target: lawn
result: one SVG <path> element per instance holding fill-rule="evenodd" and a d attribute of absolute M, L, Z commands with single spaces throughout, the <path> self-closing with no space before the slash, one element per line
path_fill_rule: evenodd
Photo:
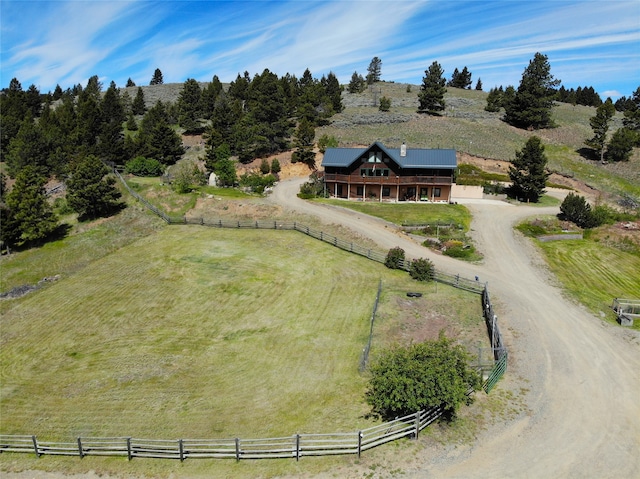
<path fill-rule="evenodd" d="M 436 310 L 440 318 L 461 324 L 448 330 L 466 345 L 469 335 L 479 335 L 478 342 L 485 339 L 476 296 L 440 286 L 415 283 L 407 274 L 345 252 L 295 232 L 211 229 L 194 226 L 171 226 L 141 238 L 24 297 L 0 303 L 2 342 L 0 368 L 2 375 L 0 410 L 2 433 L 37 434 L 41 439 L 70 440 L 77 436 L 127 436 L 153 438 L 246 438 L 286 436 L 300 432 L 354 431 L 372 424 L 364 416 L 368 410 L 363 398 L 367 377 L 358 373 L 359 358 L 368 338 L 370 316 L 379 280 L 383 279 L 383 307 L 387 312 L 379 327 L 386 335 L 375 341 L 373 352 L 393 341 L 391 333 L 399 331 L 399 315 L 390 320 L 397 301 L 409 290 L 422 291 L 425 296 L 411 317 Z M 91 457 L 91 468 L 103 471 L 154 471 L 163 474 L 176 469 L 171 461 L 134 462 L 130 464 Z M 268 461 L 251 467 L 250 475 L 270 475 L 295 470 L 295 462 Z M 79 459 L 44 458 L 52 468 L 84 470 Z M 445 305 L 458 304 L 461 293 L 469 303 L 462 313 Z M 219 473 L 233 476 L 234 462 L 224 460 Z M 192 472 L 205 471 L 207 462 L 194 461 L 188 468 Z M 340 459 L 328 459 L 311 467 L 323 469 Z M 437 309 L 427 299 L 433 293 L 437 299 Z M 21 455 L 19 465 L 31 461 Z M 420 319 L 427 325 L 431 316 Z"/>
<path fill-rule="evenodd" d="M 640 255 L 636 253 L 625 251 L 611 244 L 607 244 L 602 241 L 597 242 L 589 239 L 580 240 L 558 241 L 538 243 L 544 253 L 550 268 L 571 296 L 586 306 L 595 314 L 600 316 L 602 312 L 609 321 L 615 321 L 615 316 L 611 310 L 611 306 L 613 298 L 640 298 Z M 640 322 L 635 321 L 634 329 L 640 329 Z"/>
<path fill-rule="evenodd" d="M 362 213 L 381 218 L 392 223 L 399 225 L 421 225 L 435 223 L 448 223 L 462 224 L 467 231 L 471 222 L 471 215 L 467 208 L 462 205 L 398 203 L 378 203 L 370 202 L 368 203 L 328 199 L 320 199 L 315 201 L 351 209 Z"/>

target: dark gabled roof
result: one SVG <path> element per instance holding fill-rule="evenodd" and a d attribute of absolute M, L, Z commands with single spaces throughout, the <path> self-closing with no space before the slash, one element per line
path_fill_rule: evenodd
<path fill-rule="evenodd" d="M 403 169 L 415 168 L 446 169 L 452 169 L 457 167 L 456 151 L 453 149 L 422 149 L 406 148 L 406 156 L 400 156 L 400 148 L 395 149 L 389 148 L 378 142 L 376 142 L 365 148 L 327 148 L 324 155 L 322 163 L 322 167 L 348 167 L 368 151 L 376 146 L 395 162 Z"/>

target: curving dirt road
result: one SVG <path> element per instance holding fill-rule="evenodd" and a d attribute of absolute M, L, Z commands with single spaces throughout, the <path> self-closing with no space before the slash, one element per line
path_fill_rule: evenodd
<path fill-rule="evenodd" d="M 545 269 L 533 246 L 521 236 L 514 234 L 513 225 L 521 218 L 538 214 L 556 214 L 559 208 L 515 206 L 495 201 L 477 201 L 467 205 L 474 215 L 471 235 L 485 257 L 482 265 L 472 265 L 432 253 L 383 221 L 349 210 L 301 201 L 296 196 L 302 179 L 283 181 L 275 188 L 271 200 L 287 208 L 319 217 L 327 223 L 342 224 L 371 239 L 385 249 L 397 246 L 404 248 L 408 258 L 429 257 L 440 270 L 469 277 L 479 276 L 481 282 L 488 282 L 491 295 L 501 304 L 499 321 L 510 353 L 508 374 L 501 387 L 522 390 L 528 411 L 507 423 L 491 426 L 472 447 L 436 451 L 425 456 L 420 466 L 402 477 L 474 478 L 640 478 L 640 334 L 605 323 L 580 306 L 565 298 Z"/>

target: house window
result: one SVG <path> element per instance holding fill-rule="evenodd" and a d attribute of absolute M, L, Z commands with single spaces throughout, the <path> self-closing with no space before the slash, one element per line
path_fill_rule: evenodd
<path fill-rule="evenodd" d="M 380 152 L 373 152 L 373 151 L 369 153 L 368 162 L 371 163 L 378 163 L 382 162 L 382 153 Z"/>
<path fill-rule="evenodd" d="M 386 168 L 377 168 L 373 167 L 375 168 L 362 168 L 360 171 L 361 176 L 364 177 L 389 177 L 389 172 L 390 170 Z"/>
<path fill-rule="evenodd" d="M 440 197 L 441 195 L 441 189 L 439 188 L 433 188 L 433 196 L 436 197 Z"/>
<path fill-rule="evenodd" d="M 363 186 L 357 186 L 357 196 L 363 196 L 364 192 Z"/>
<path fill-rule="evenodd" d="M 383 187 L 382 190 L 382 196 L 385 197 L 389 197 L 390 195 L 390 188 L 388 187 Z"/>
<path fill-rule="evenodd" d="M 342 184 L 338 184 L 337 187 L 337 196 L 342 197 L 343 195 L 343 186 Z"/>

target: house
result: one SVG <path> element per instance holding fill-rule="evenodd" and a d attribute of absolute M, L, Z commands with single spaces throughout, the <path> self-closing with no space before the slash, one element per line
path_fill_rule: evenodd
<path fill-rule="evenodd" d="M 400 149 L 387 148 L 378 141 L 365 148 L 327 148 L 322 162 L 326 192 L 332 197 L 366 201 L 417 201 L 450 202 L 452 188 L 457 162 L 456 151 L 452 149 L 421 149 L 407 148 L 404 142 Z"/>

